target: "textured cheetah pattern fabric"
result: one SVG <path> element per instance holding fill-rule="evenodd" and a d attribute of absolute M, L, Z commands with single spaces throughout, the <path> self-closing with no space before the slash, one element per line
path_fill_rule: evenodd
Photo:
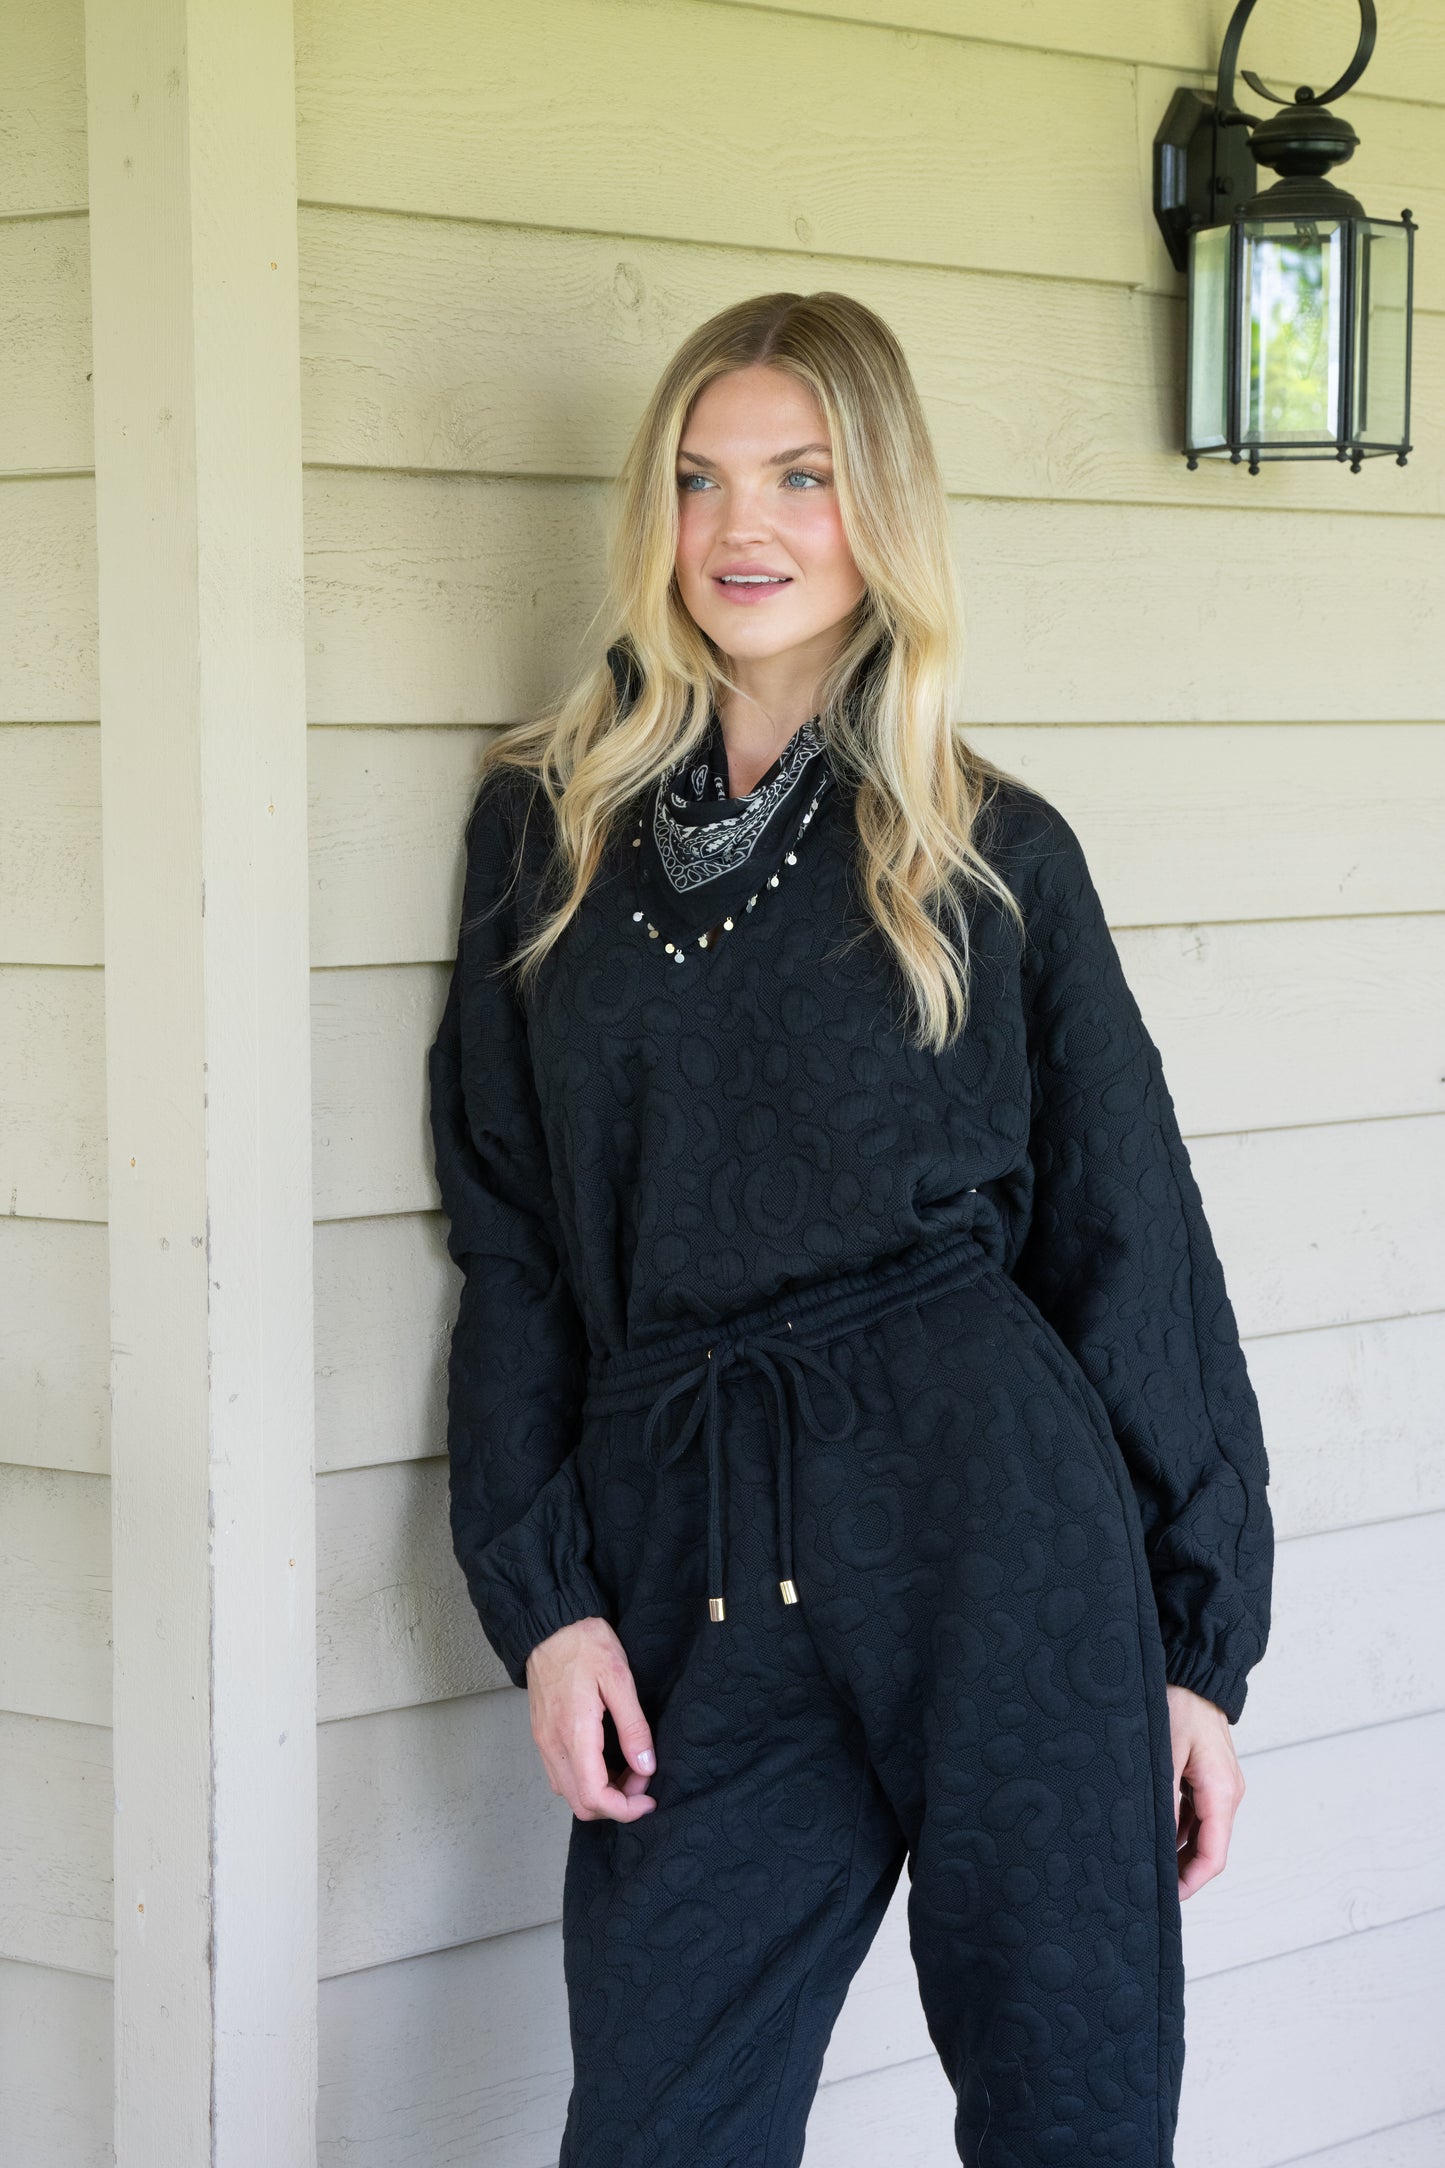
<path fill-rule="evenodd" d="M 956 2093 L 958 2155 L 973 2168 L 1170 2168 L 1185 2045 L 1166 1681 L 1185 1683 L 1237 1718 L 1268 1632 L 1273 1543 L 1264 1446 L 1232 1310 L 1158 1058 L 1125 980 L 1076 836 L 1056 808 L 1019 784 L 997 791 L 980 838 L 1021 899 L 1027 941 L 987 902 L 973 909 L 973 1020 L 941 1058 L 904 1042 L 899 986 L 855 895 L 848 795 L 830 788 L 786 875 L 714 950 L 675 957 L 637 921 L 629 824 L 537 987 L 520 998 L 497 968 L 537 905 L 547 859 L 547 806 L 524 777 L 490 776 L 470 818 L 459 955 L 429 1066 L 437 1173 L 463 1289 L 451 1343 L 448 1432 L 453 1540 L 486 1633 L 517 1686 L 538 1640 L 587 1614 L 615 1623 L 656 1738 L 655 1812 L 633 1825 L 573 1819 L 562 1921 L 575 2073 L 560 2168 L 795 2168 L 831 2025 L 906 1861 L 913 1952 L 930 2033 Z M 709 1464 L 666 1380 L 731 1353 Z M 725 1535 L 725 1617 L 709 1617 L 710 1564 Z M 779 1591 L 788 1536 L 797 1602 Z"/>
<path fill-rule="evenodd" d="M 470 815 L 459 953 L 428 1068 L 436 1171 L 463 1288 L 451 1341 L 448 1427 L 455 1545 L 487 1637 L 519 1687 L 530 1647 L 566 1622 L 604 1610 L 574 1455 L 591 1359 L 648 1345 L 963 1229 L 1029 1297 L 1102 1404 L 1137 1500 L 1170 1679 L 1206 1694 L 1236 1720 L 1268 1633 L 1273 1547 L 1265 1448 L 1232 1308 L 1158 1056 L 1128 987 L 1077 837 L 1057 808 L 1019 783 L 996 791 L 979 838 L 1022 902 L 1027 943 L 986 898 L 972 912 L 973 1013 L 965 1035 L 940 1057 L 904 1042 L 897 979 L 855 893 L 850 795 L 831 788 L 782 883 L 714 951 L 689 953 L 680 969 L 635 920 L 630 821 L 537 987 L 520 997 L 498 968 L 538 906 L 548 855 L 548 806 L 530 779 L 503 768 L 488 776 Z"/>
<path fill-rule="evenodd" d="M 574 2075 L 560 2168 L 797 2167 L 827 2038 L 907 1860 L 911 1942 L 928 2029 L 956 2092 L 958 2156 L 980 2168 L 1075 2168 L 1094 2160 L 1156 2168 L 1171 2161 L 1183 2065 L 1183 1979 L 1164 1664 L 1137 1510 L 1100 1402 L 1027 1298 L 967 1233 L 923 1246 L 896 1265 L 835 1280 L 821 1304 L 788 1297 L 753 1322 L 791 1325 L 811 1349 L 825 1348 L 860 1417 L 846 1445 L 811 1444 L 798 1461 L 794 1606 L 780 1602 L 773 1514 L 774 1409 L 759 1377 L 729 1371 L 727 1461 L 730 1544 L 726 1619 L 703 1623 L 704 1471 L 685 1457 L 660 1473 L 619 1385 L 590 1400 L 577 1448 L 581 1496 L 596 1530 L 593 1565 L 622 1637 L 658 1744 L 654 1815 L 631 1825 L 574 1820 L 563 1900 Z"/>

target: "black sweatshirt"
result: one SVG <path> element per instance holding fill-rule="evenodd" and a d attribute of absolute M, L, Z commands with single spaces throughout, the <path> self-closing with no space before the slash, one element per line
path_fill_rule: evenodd
<path fill-rule="evenodd" d="M 1126 980 L 1078 839 L 1060 811 L 1020 782 L 997 787 L 975 837 L 1018 896 L 1029 931 L 1024 944 L 991 898 L 971 899 L 972 1011 L 961 1037 L 941 1056 L 905 1041 L 902 981 L 856 889 L 851 791 L 830 769 L 809 827 L 770 838 L 754 905 L 704 947 L 693 923 L 664 924 L 638 799 L 569 929 L 523 994 L 497 967 L 556 890 L 545 882 L 552 812 L 533 777 L 503 766 L 486 777 L 470 809 L 458 954 L 428 1067 L 435 1160 L 451 1255 L 465 1276 L 448 1359 L 452 1538 L 487 1638 L 519 1688 L 535 1643 L 576 1618 L 610 1613 L 589 1565 L 590 1532 L 572 1461 L 590 1351 L 632 1350 L 894 1254 L 953 1229 L 968 1228 L 1031 1297 L 1101 1397 L 1138 1500 L 1170 1679 L 1213 1699 L 1235 1721 L 1269 1631 L 1273 1533 L 1259 1415 L 1228 1294 L 1159 1059 Z"/>

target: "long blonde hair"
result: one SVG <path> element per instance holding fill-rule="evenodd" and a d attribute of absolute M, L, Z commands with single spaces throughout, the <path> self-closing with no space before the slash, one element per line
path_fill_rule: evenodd
<path fill-rule="evenodd" d="M 519 978 L 534 972 L 579 908 L 627 803 L 702 744 L 719 688 L 734 687 L 724 658 L 687 611 L 676 583 L 678 447 L 696 397 L 713 378 L 760 362 L 785 371 L 812 390 L 828 423 L 843 527 L 865 588 L 819 689 L 818 726 L 840 779 L 854 784 L 859 888 L 900 969 L 924 1046 L 940 1052 L 965 1025 L 969 1004 L 968 891 L 987 888 L 1022 931 L 1022 915 L 1011 890 L 972 843 L 974 824 L 992 784 L 1013 777 L 967 745 L 953 716 L 964 636 L 943 480 L 908 364 L 893 333 L 871 309 L 842 292 L 768 293 L 728 307 L 692 332 L 660 375 L 619 474 L 613 501 L 607 591 L 592 624 L 605 635 L 572 689 L 535 719 L 508 729 L 486 747 L 477 783 L 502 762 L 537 774 L 556 818 L 554 865 L 565 893 L 512 956 Z"/>

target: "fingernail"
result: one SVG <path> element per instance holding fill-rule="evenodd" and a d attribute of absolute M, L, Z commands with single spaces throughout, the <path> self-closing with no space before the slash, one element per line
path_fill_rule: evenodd
<path fill-rule="evenodd" d="M 636 1758 L 639 1769 L 646 1772 L 652 1771 L 655 1764 L 654 1752 L 650 1749 L 640 1749 Z"/>

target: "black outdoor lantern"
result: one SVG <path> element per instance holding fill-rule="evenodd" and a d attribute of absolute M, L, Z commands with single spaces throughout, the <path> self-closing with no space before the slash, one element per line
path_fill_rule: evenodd
<path fill-rule="evenodd" d="M 1390 453 L 1403 467 L 1409 451 L 1414 222 L 1407 208 L 1398 220 L 1372 218 L 1357 199 L 1325 177 L 1359 145 L 1353 128 L 1326 108 L 1359 80 L 1373 51 L 1377 27 L 1374 0 L 1360 0 L 1361 32 L 1355 55 L 1341 78 L 1320 97 L 1303 85 L 1290 101 L 1278 97 L 1250 70 L 1244 81 L 1281 110 L 1262 118 L 1245 114 L 1234 103 L 1235 68 L 1243 32 L 1256 0 L 1239 0 L 1223 41 L 1214 101 L 1187 87 L 1176 91 L 1154 141 L 1154 205 L 1173 262 L 1189 274 L 1184 454 L 1191 470 L 1205 457 L 1225 457 L 1257 474 L 1262 460 L 1348 458 L 1355 473 L 1365 458 Z M 1280 176 L 1260 191 L 1260 164 Z"/>

